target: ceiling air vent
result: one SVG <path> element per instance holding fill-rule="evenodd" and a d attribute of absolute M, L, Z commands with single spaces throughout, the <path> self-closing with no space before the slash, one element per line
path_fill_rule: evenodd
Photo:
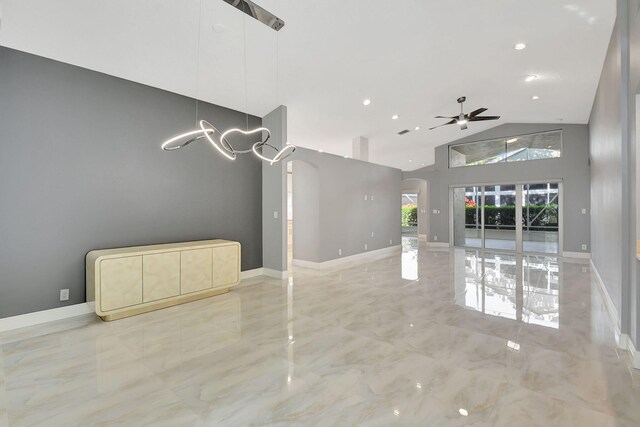
<path fill-rule="evenodd" d="M 404 135 L 410 132 L 410 130 L 406 129 L 404 130 L 403 130 L 397 133 L 400 135 Z"/>

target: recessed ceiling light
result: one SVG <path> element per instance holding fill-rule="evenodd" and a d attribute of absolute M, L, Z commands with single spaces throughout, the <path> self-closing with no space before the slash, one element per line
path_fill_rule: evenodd
<path fill-rule="evenodd" d="M 465 417 L 468 416 L 468 411 L 466 409 L 462 408 L 460 408 L 459 411 L 460 415 L 465 416 Z"/>
<path fill-rule="evenodd" d="M 364 99 L 363 101 L 363 105 L 366 106 L 367 106 L 371 104 L 371 100 L 369 99 Z"/>
<path fill-rule="evenodd" d="M 527 45 L 524 43 L 517 43 L 514 47 L 515 50 L 522 50 L 526 49 Z"/>
<path fill-rule="evenodd" d="M 400 117 L 397 115 L 398 114 L 392 116 L 393 121 L 394 120 L 396 120 Z"/>
<path fill-rule="evenodd" d="M 426 164 L 424 163 L 420 164 L 423 166 Z"/>
<path fill-rule="evenodd" d="M 533 75 L 529 75 L 525 78 L 525 82 L 530 82 L 535 80 L 539 78 L 537 77 L 539 76 L 531 74 Z"/>
<path fill-rule="evenodd" d="M 535 95 L 530 98 L 533 100 L 539 100 L 540 98 L 539 96 Z"/>
<path fill-rule="evenodd" d="M 506 141 L 508 143 L 512 143 L 517 141 L 519 139 L 517 138 L 512 138 Z"/>
<path fill-rule="evenodd" d="M 417 126 L 413 129 L 416 131 L 420 130 L 421 129 L 420 126 Z"/>
<path fill-rule="evenodd" d="M 348 156 L 344 156 L 344 158 L 348 159 L 350 157 Z"/>
<path fill-rule="evenodd" d="M 411 158 L 409 161 L 410 162 L 412 162 Z"/>
<path fill-rule="evenodd" d="M 323 153 L 325 151 L 323 149 L 319 149 L 318 151 L 319 153 Z"/>

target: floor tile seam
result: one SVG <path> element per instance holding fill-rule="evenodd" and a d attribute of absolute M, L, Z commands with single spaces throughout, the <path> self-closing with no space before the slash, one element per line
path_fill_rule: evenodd
<path fill-rule="evenodd" d="M 193 415 L 200 421 L 203 421 L 201 414 L 195 411 L 190 404 L 183 399 L 177 394 L 176 390 L 154 373 L 154 374 L 159 382 L 164 385 L 163 390 L 168 391 L 175 400 L 181 404 Z"/>
<path fill-rule="evenodd" d="M 550 344 L 548 346 L 542 345 L 535 343 L 525 343 L 529 347 L 533 347 L 538 350 L 564 355 L 571 358 L 577 359 L 584 362 L 598 362 L 605 366 L 612 366 L 612 364 L 607 362 L 606 360 L 602 358 L 583 356 L 582 354 L 572 353 L 572 352 L 559 349 Z M 520 344 L 520 335 L 516 342 Z M 609 347 L 615 351 L 615 347 L 613 345 Z"/>
<path fill-rule="evenodd" d="M 503 338 L 502 336 L 492 335 L 488 333 L 467 329 L 463 327 L 456 325 L 452 325 L 446 322 L 437 321 L 433 323 L 445 325 L 445 326 L 456 329 L 468 334 L 479 336 L 480 338 L 487 337 L 495 339 L 501 339 L 499 340 L 509 341 L 509 338 Z M 517 322 L 517 330 L 516 337 L 518 336 L 522 327 L 521 322 Z M 487 315 L 483 313 L 483 315 L 492 317 L 494 316 Z"/>
<path fill-rule="evenodd" d="M 613 414 L 605 411 L 600 408 L 576 395 L 576 400 L 572 401 L 567 399 L 565 394 L 558 394 L 550 395 L 542 391 L 530 388 L 525 385 L 511 381 L 512 380 L 506 379 L 507 383 L 511 386 L 528 393 L 532 393 L 544 399 L 551 399 L 571 407 L 580 409 L 584 409 L 602 414 L 606 416 L 633 422 L 634 421 L 625 415 L 619 413 L 612 407 Z"/>

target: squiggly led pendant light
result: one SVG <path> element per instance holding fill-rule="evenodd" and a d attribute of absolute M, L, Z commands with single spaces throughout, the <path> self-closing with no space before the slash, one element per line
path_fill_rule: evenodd
<path fill-rule="evenodd" d="M 166 151 L 176 150 L 184 147 L 193 142 L 204 138 L 221 154 L 226 158 L 230 160 L 235 160 L 238 154 L 244 154 L 253 152 L 257 157 L 271 165 L 285 159 L 295 152 L 297 146 L 288 144 L 280 150 L 273 145 L 267 143 L 271 136 L 270 130 L 264 127 L 261 127 L 246 131 L 236 128 L 228 129 L 224 133 L 220 133 L 212 124 L 205 120 L 200 120 L 199 125 L 200 129 L 183 133 L 169 139 L 162 144 L 161 148 Z M 265 140 L 254 143 L 250 149 L 244 150 L 235 150 L 226 137 L 233 133 L 240 133 L 246 136 L 267 131 L 267 136 Z M 277 152 L 272 159 L 263 154 L 265 146 Z M 245 47 L 245 91 L 246 89 L 246 45 Z M 196 102 L 196 121 L 197 119 L 197 100 Z M 275 28 L 277 32 L 281 27 Z"/>

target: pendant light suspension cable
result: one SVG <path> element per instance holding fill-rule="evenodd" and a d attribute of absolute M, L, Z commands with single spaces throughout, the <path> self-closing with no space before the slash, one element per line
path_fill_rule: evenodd
<path fill-rule="evenodd" d="M 264 127 L 260 127 L 250 130 L 249 125 L 247 45 L 246 40 L 246 2 L 243 2 L 242 10 L 243 14 L 242 28 L 243 32 L 243 52 L 245 97 L 244 101 L 245 117 L 245 130 L 231 128 L 222 133 L 214 126 L 206 120 L 199 120 L 199 95 L 201 46 L 202 0 L 200 0 L 199 7 L 197 48 L 196 49 L 196 69 L 195 108 L 196 130 L 183 133 L 167 140 L 161 146 L 162 150 L 169 151 L 180 149 L 197 140 L 205 139 L 224 157 L 230 160 L 235 160 L 238 154 L 253 153 L 260 159 L 273 165 L 291 155 L 297 147 L 288 144 L 280 150 L 267 142 L 271 136 L 270 130 Z M 254 143 L 250 149 L 242 150 L 235 150 L 226 137 L 233 133 L 240 133 L 246 136 L 256 133 L 262 134 L 267 133 L 266 139 Z M 279 102 L 279 37 L 276 33 L 276 101 Z M 275 151 L 275 156 L 271 158 L 262 154 L 265 146 Z M 283 27 L 279 26 L 276 31 Z"/>

